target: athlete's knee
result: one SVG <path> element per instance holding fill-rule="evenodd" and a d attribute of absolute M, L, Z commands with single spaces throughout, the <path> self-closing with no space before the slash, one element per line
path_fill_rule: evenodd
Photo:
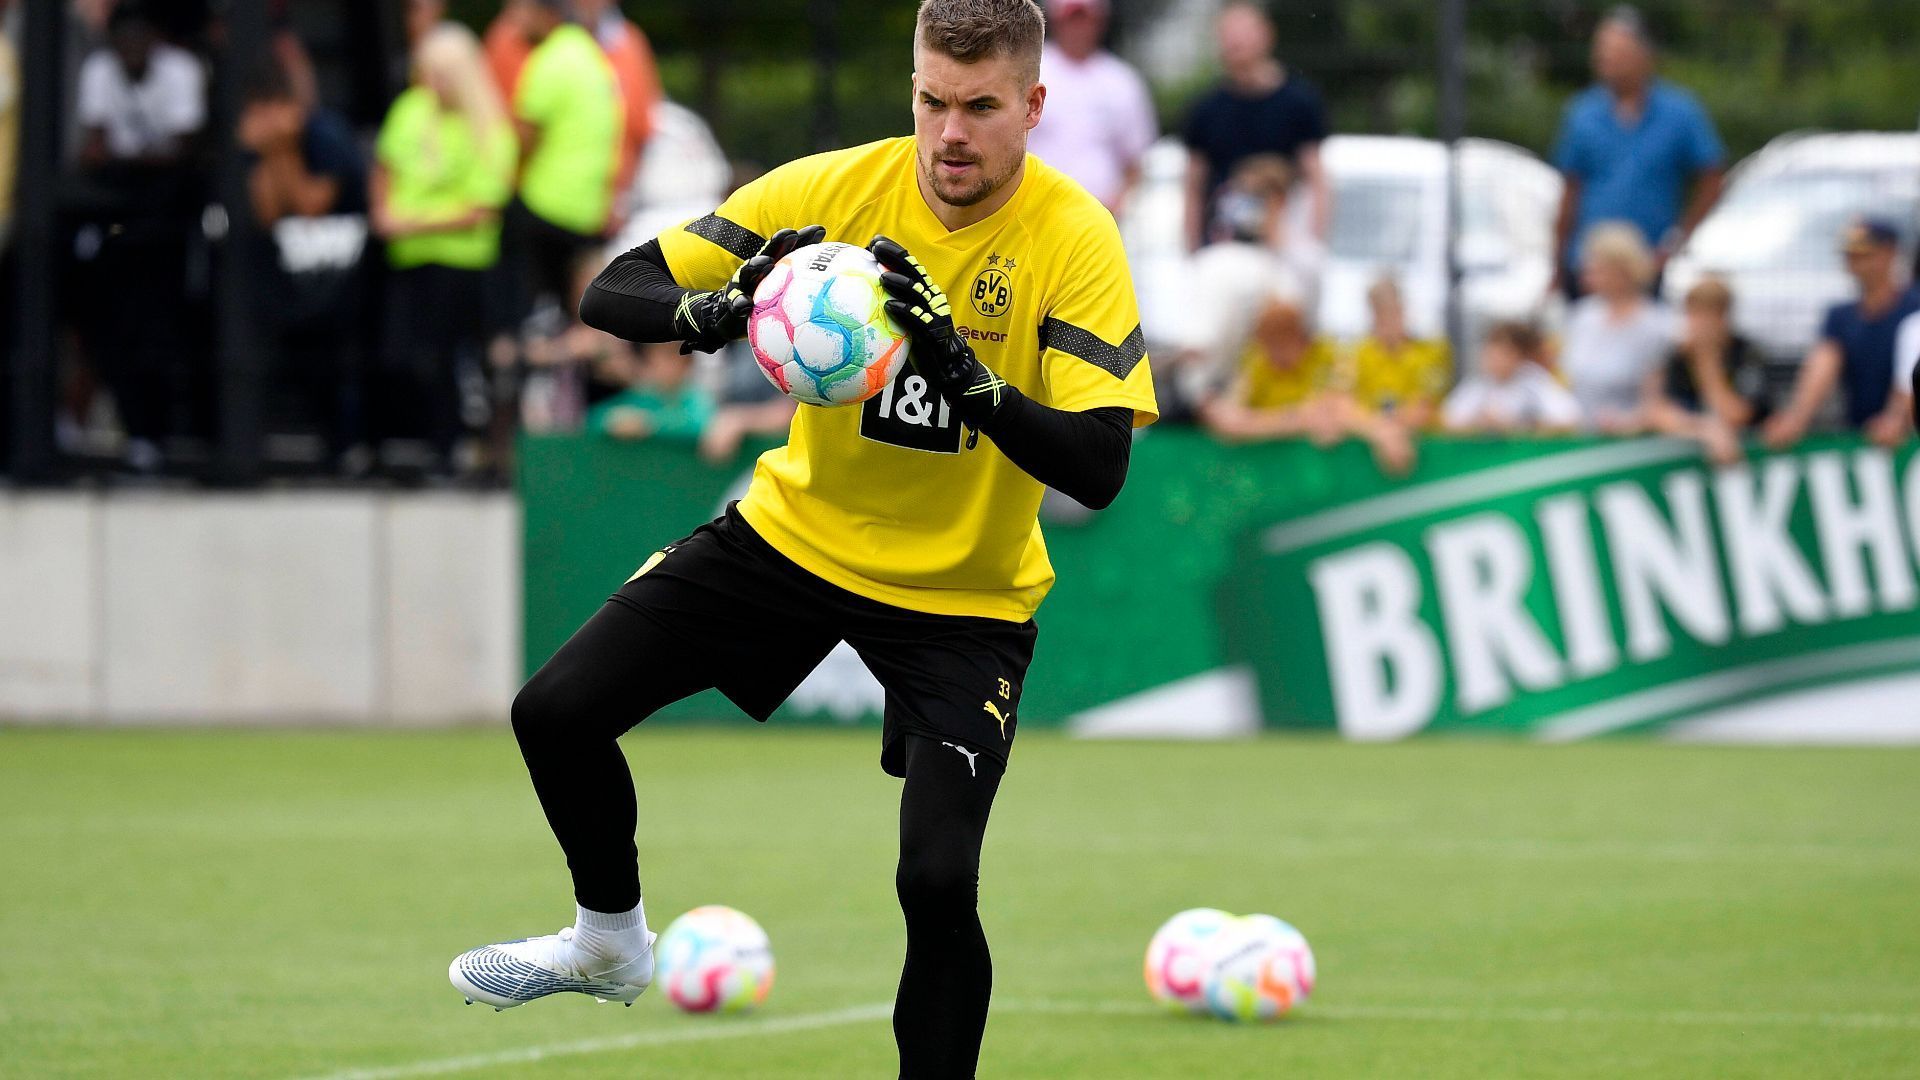
<path fill-rule="evenodd" d="M 961 851 L 928 846 L 903 850 L 896 874 L 896 889 L 903 910 L 908 918 L 955 916 L 976 911 L 978 894 L 978 863 Z"/>
<path fill-rule="evenodd" d="M 555 677 L 545 667 L 526 683 L 515 697 L 510 710 L 510 720 L 513 731 L 523 749 L 542 748 L 564 741 L 578 730 L 584 704 L 563 679 Z"/>

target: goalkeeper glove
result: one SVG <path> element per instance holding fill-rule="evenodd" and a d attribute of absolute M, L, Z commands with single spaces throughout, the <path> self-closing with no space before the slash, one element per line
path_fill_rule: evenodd
<path fill-rule="evenodd" d="M 875 236 L 868 248 L 885 270 L 879 281 L 890 298 L 885 305 L 888 314 L 908 332 L 913 342 L 908 356 L 915 369 L 969 426 L 968 448 L 976 446 L 979 429 L 990 422 L 1015 391 L 1008 383 L 981 363 L 969 345 L 956 333 L 948 300 L 915 257 L 890 238 Z"/>
<path fill-rule="evenodd" d="M 745 336 L 754 293 L 761 281 L 779 260 L 798 248 L 824 242 L 825 227 L 813 224 L 800 230 L 782 229 L 772 235 L 757 254 L 743 262 L 726 285 L 717 291 L 685 293 L 674 311 L 673 326 L 683 339 L 682 354 L 698 351 L 712 353 Z"/>

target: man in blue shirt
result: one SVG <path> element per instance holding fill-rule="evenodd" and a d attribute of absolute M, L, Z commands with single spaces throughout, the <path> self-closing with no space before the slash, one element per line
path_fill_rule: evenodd
<path fill-rule="evenodd" d="M 1565 188 L 1556 227 L 1557 266 L 1555 284 L 1577 289 L 1580 239 L 1597 223 L 1617 220 L 1634 224 L 1654 251 L 1660 269 L 1718 200 L 1724 180 L 1725 151 L 1711 121 L 1691 93 L 1655 77 L 1653 46 L 1636 11 L 1623 7 L 1607 17 L 1595 32 L 1592 60 L 1597 82 L 1568 105 L 1554 153 L 1554 165 L 1564 174 Z"/>
<path fill-rule="evenodd" d="M 1849 272 L 1860 286 L 1860 299 L 1834 306 L 1825 317 L 1820 338 L 1803 362 L 1790 403 L 1763 427 L 1763 440 L 1772 449 L 1783 449 L 1799 441 L 1837 383 L 1845 386 L 1847 423 L 1851 429 L 1864 431 L 1874 442 L 1891 448 L 1907 438 L 1911 399 L 1908 387 L 1896 387 L 1895 346 L 1900 323 L 1920 309 L 1920 293 L 1901 279 L 1897 269 L 1898 230 L 1890 221 L 1869 218 L 1851 222 L 1842 235 L 1842 248 Z"/>

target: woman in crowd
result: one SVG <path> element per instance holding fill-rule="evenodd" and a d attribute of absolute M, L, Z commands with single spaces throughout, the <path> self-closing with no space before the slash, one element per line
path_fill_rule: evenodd
<path fill-rule="evenodd" d="M 1663 369 L 1649 374 L 1644 390 L 1645 414 L 1650 430 L 1700 440 L 1715 463 L 1730 464 L 1743 457 L 1738 433 L 1767 416 L 1764 365 L 1756 350 L 1731 328 L 1732 293 L 1723 281 L 1708 276 L 1688 291 L 1684 300 L 1682 333 Z"/>
<path fill-rule="evenodd" d="M 1647 428 L 1644 394 L 1647 379 L 1663 369 L 1673 339 L 1672 314 L 1647 294 L 1656 272 L 1653 255 L 1634 226 L 1612 222 L 1597 225 L 1586 235 L 1582 259 L 1583 284 L 1588 294 L 1574 304 L 1569 314 L 1559 367 L 1587 419 L 1587 426 L 1611 434 L 1632 434 Z"/>
<path fill-rule="evenodd" d="M 462 429 L 456 366 L 465 358 L 477 359 L 483 335 L 484 275 L 499 259 L 501 209 L 510 197 L 518 147 L 504 105 L 486 69 L 476 37 L 459 24 L 440 23 L 421 38 L 413 57 L 414 81 L 390 109 L 379 135 L 371 199 L 374 229 L 386 241 L 390 275 L 382 394 L 383 434 L 392 435 L 403 418 L 426 417 L 426 435 L 447 466 Z"/>

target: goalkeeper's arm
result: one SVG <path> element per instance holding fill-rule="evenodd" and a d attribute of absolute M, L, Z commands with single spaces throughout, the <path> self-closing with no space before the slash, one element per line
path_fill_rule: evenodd
<path fill-rule="evenodd" d="M 676 283 L 656 239 L 619 257 L 598 275 L 583 295 L 579 312 L 581 320 L 592 327 L 635 342 L 684 341 L 682 351 L 714 352 L 745 335 L 754 290 L 776 262 L 797 248 L 822 242 L 826 230 L 815 224 L 800 230 L 782 229 L 772 235 L 756 255 L 744 261 L 723 288 L 708 292 L 690 290 Z"/>
<path fill-rule="evenodd" d="M 683 340 L 687 330 L 675 322 L 676 309 L 692 291 L 675 282 L 657 239 L 623 253 L 597 275 L 585 290 L 579 305 L 579 318 L 587 325 L 626 340 L 645 343 Z"/>

